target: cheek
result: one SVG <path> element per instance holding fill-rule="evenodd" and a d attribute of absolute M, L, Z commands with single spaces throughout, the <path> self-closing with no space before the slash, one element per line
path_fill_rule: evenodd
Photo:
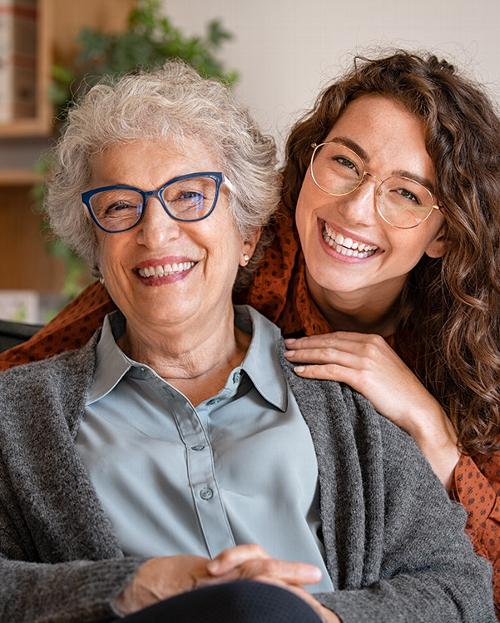
<path fill-rule="evenodd" d="M 298 198 L 295 213 L 295 222 L 302 244 L 304 244 L 307 232 L 310 226 L 312 211 L 310 208 L 310 201 L 308 201 L 308 191 L 303 187 Z"/>

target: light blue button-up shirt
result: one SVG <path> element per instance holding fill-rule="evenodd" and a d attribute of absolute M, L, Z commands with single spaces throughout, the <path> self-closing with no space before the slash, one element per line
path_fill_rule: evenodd
<path fill-rule="evenodd" d="M 128 555 L 160 556 L 187 554 L 214 557 L 223 549 L 239 544 L 258 543 L 275 558 L 308 562 L 322 568 L 322 582 L 309 588 L 312 592 L 333 590 L 323 559 L 323 547 L 317 533 L 320 529 L 317 462 L 309 430 L 287 385 L 278 359 L 279 329 L 252 308 L 236 307 L 236 322 L 242 330 L 253 336 L 243 363 L 231 372 L 222 391 L 195 406 L 179 391 L 156 374 L 153 369 L 126 356 L 115 342 L 124 332 L 124 319 L 118 312 L 106 317 L 98 345 L 96 374 L 87 399 L 85 415 L 76 439 L 77 446 L 101 502 L 111 520 L 123 550 Z"/>

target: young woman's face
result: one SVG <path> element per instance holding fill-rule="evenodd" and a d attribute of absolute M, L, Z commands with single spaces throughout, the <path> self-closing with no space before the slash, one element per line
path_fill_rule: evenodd
<path fill-rule="evenodd" d="M 305 258 L 310 286 L 325 293 L 334 292 L 338 295 L 358 293 L 365 297 L 375 296 L 378 300 L 385 293 L 392 298 L 401 290 L 409 273 L 425 253 L 432 257 L 440 257 L 445 249 L 442 238 L 443 218 L 439 210 L 433 210 L 428 219 L 411 229 L 399 229 L 388 224 L 376 211 L 375 196 L 378 182 L 390 176 L 399 176 L 404 172 L 405 176 L 425 181 L 431 188 L 435 183 L 434 166 L 426 150 L 423 123 L 395 100 L 379 95 L 366 95 L 350 103 L 324 140 L 329 141 L 339 139 L 364 160 L 366 171 L 370 173 L 356 190 L 343 196 L 331 196 L 315 184 L 309 166 L 304 179 L 296 209 L 296 222 Z M 342 160 L 340 164 L 350 166 L 349 162 Z M 396 192 L 406 193 L 405 189 Z"/>

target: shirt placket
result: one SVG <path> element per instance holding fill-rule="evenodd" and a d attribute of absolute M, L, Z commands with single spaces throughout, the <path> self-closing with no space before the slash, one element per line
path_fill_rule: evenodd
<path fill-rule="evenodd" d="M 220 494 L 216 477 L 212 445 L 200 417 L 207 409 L 205 405 L 212 406 L 223 400 L 220 396 L 212 399 L 201 406 L 200 415 L 186 397 L 177 391 L 169 390 L 169 406 L 174 417 L 179 434 L 186 450 L 186 468 L 195 509 L 209 555 L 213 558 L 224 549 L 235 545 L 234 539 Z"/>

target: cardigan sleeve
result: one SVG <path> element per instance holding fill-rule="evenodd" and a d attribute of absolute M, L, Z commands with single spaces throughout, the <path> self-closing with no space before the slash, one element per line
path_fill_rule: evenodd
<path fill-rule="evenodd" d="M 381 623 L 391 621 L 422 623 L 430 621 L 473 623 L 493 623 L 496 619 L 493 606 L 491 568 L 485 560 L 475 554 L 469 540 L 463 532 L 466 518 L 462 507 L 450 499 L 411 439 L 399 430 L 392 430 L 385 436 L 384 459 L 384 502 L 385 514 L 382 556 L 379 575 L 370 579 L 361 587 L 346 587 L 329 594 L 317 595 L 318 600 L 338 615 L 344 623 Z"/>
<path fill-rule="evenodd" d="M 76 561 L 53 564 L 34 563 L 8 560 L 0 556 L 0 574 L 2 578 L 0 589 L 0 620 L 12 623 L 40 623 L 50 621 L 54 623 L 100 623 L 116 618 L 116 612 L 112 606 L 112 602 L 131 579 L 142 561 L 130 558 L 95 561 Z"/>
<path fill-rule="evenodd" d="M 40 623 L 50 621 L 54 623 L 99 623 L 117 617 L 111 603 L 129 582 L 145 559 L 117 557 L 95 561 L 89 560 L 71 560 L 63 562 L 40 562 L 36 545 L 29 539 L 20 504 L 31 502 L 16 500 L 0 461 L 0 621 L 11 623 Z M 39 520 L 41 525 L 48 519 L 42 516 Z"/>

